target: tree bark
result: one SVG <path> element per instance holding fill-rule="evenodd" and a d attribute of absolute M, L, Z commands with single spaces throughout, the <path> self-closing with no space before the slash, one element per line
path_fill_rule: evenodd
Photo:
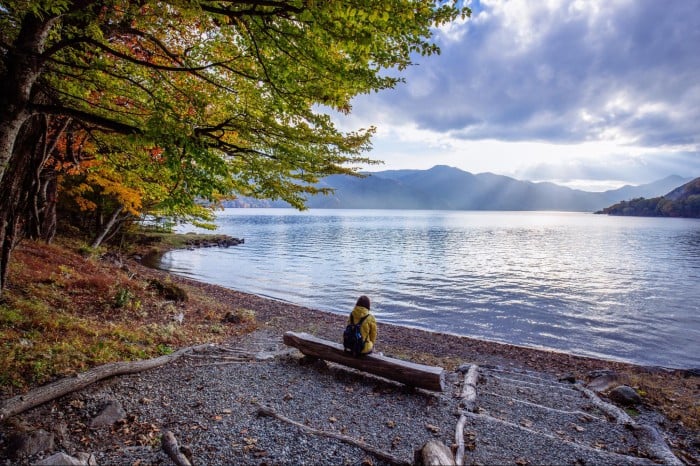
<path fill-rule="evenodd" d="M 93 242 L 91 246 L 93 249 L 99 247 L 102 243 L 104 239 L 117 222 L 119 215 L 122 212 L 123 208 L 120 204 L 112 214 L 110 218 L 107 223 L 102 226 L 101 230 Z"/>
<path fill-rule="evenodd" d="M 407 385 L 434 391 L 443 391 L 445 387 L 445 373 L 444 368 L 413 363 L 379 355 L 371 354 L 357 358 L 344 351 L 342 345 L 315 337 L 306 333 L 285 332 L 283 340 L 286 345 L 296 347 L 305 355 L 335 362 L 386 378 L 400 382 Z"/>
<path fill-rule="evenodd" d="M 42 55 L 47 37 L 57 18 L 40 18 L 28 13 L 24 18 L 17 38 L 4 59 L 5 71 L 0 78 L 0 87 L 3 91 L 0 96 L 0 182 L 4 179 L 10 160 L 13 155 L 15 146 L 22 127 L 31 114 L 29 106 L 34 85 L 41 72 L 44 62 Z"/>
<path fill-rule="evenodd" d="M 4 401 L 0 407 L 0 421 L 77 390 L 84 388 L 97 381 L 114 376 L 134 373 L 158 367 L 174 361 L 189 352 L 208 347 L 209 343 L 199 346 L 184 348 L 173 353 L 152 359 L 126 362 L 115 362 L 96 367 L 74 377 L 61 379 L 55 382 L 37 388 L 23 395 L 19 395 Z"/>
<path fill-rule="evenodd" d="M 45 120 L 38 118 L 28 120 L 18 135 L 9 167 L 4 178 L 0 182 L 0 295 L 5 287 L 9 263 L 12 251 L 22 236 L 28 218 L 33 210 L 30 205 L 34 195 L 38 193 L 40 188 L 37 184 L 36 174 L 44 160 L 41 142 Z"/>

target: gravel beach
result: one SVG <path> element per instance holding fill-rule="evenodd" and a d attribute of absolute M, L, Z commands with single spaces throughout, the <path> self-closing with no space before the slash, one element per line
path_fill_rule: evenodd
<path fill-rule="evenodd" d="M 379 323 L 379 351 L 397 358 L 446 368 L 448 389 L 440 393 L 413 388 L 324 361 L 311 361 L 281 342 L 284 331 L 306 332 L 337 342 L 344 327 L 345 317 L 172 276 L 174 282 L 203 291 L 232 308 L 254 311 L 258 329 L 236 339 L 191 352 L 172 363 L 148 371 L 110 378 L 11 418 L 0 430 L 0 452 L 9 450 L 13 432 L 45 430 L 52 437 L 52 446 L 39 453 L 4 457 L 0 464 L 33 464 L 58 452 L 74 455 L 89 453 L 98 465 L 174 464 L 161 447 L 161 435 L 171 431 L 196 465 L 237 464 L 350 464 L 379 465 L 393 462 L 370 452 L 378 449 L 398 462 L 413 463 L 415 450 L 434 439 L 453 449 L 456 442 L 455 427 L 462 414 L 467 420 L 462 437 L 466 445 L 465 464 L 698 464 L 698 430 L 667 419 L 655 407 L 643 402 L 633 410 L 617 408 L 601 393 L 593 399 L 586 387 L 595 371 L 605 371 L 623 381 L 653 378 L 693 398 L 698 392 L 698 377 L 683 373 L 532 349 Z M 464 375 L 458 369 L 470 365 L 479 366 L 476 407 L 471 413 L 461 409 L 460 400 Z M 119 408 L 115 422 L 99 427 L 94 420 L 107 407 Z M 164 276 L 162 272 L 134 266 L 141 275 Z M 281 417 L 261 416 L 261 407 L 271 409 Z M 651 439 L 640 426 L 649 426 L 659 437 Z M 631 423 L 614 418 L 634 413 Z"/>

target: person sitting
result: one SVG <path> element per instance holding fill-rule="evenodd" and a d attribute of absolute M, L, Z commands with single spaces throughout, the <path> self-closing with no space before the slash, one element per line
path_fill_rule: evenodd
<path fill-rule="evenodd" d="M 370 312 L 370 300 L 367 296 L 363 295 L 358 298 L 358 299 L 356 304 L 349 317 L 348 322 L 350 324 L 356 324 L 361 322 L 360 331 L 364 342 L 364 346 L 361 352 L 363 354 L 368 354 L 372 352 L 374 348 L 377 336 L 377 326 L 375 317 Z"/>

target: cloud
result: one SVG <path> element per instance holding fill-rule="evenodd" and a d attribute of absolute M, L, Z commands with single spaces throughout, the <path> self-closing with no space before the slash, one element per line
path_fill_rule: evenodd
<path fill-rule="evenodd" d="M 406 83 L 391 91 L 360 98 L 354 103 L 357 117 L 375 124 L 408 125 L 466 140 L 495 139 L 506 141 L 546 141 L 560 144 L 603 140 L 639 146 L 700 146 L 700 18 L 700 10 L 694 2 L 674 1 L 661 4 L 649 0 L 567 1 L 484 0 L 472 2 L 473 17 L 436 32 L 443 55 L 417 59 L 419 64 L 406 72 Z"/>

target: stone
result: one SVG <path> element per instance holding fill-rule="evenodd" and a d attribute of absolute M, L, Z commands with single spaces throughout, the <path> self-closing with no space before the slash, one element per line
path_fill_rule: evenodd
<path fill-rule="evenodd" d="M 566 374 L 558 379 L 559 382 L 565 383 L 569 383 L 573 384 L 576 383 L 576 378 L 574 374 Z"/>
<path fill-rule="evenodd" d="M 113 425 L 126 417 L 126 413 L 120 403 L 113 401 L 107 404 L 102 410 L 90 423 L 90 428 L 99 428 Z"/>
<path fill-rule="evenodd" d="M 33 464 L 36 466 L 87 466 L 88 463 L 82 460 L 66 454 L 67 453 L 59 452 Z"/>
<path fill-rule="evenodd" d="M 587 384 L 588 388 L 598 393 L 605 392 L 611 388 L 620 384 L 621 383 L 619 374 L 613 371 L 605 370 L 597 370 L 589 373 L 590 380 Z"/>
<path fill-rule="evenodd" d="M 21 457 L 34 455 L 46 451 L 50 451 L 54 449 L 54 434 L 41 429 L 30 432 L 18 432 L 10 435 L 8 439 L 7 454 L 11 457 Z"/>
<path fill-rule="evenodd" d="M 616 387 L 609 392 L 608 396 L 612 401 L 620 404 L 626 406 L 634 406 L 639 404 L 642 402 L 641 398 L 637 392 L 633 388 L 626 385 L 621 385 Z"/>
<path fill-rule="evenodd" d="M 469 370 L 471 366 L 471 364 L 461 364 L 457 369 L 457 371 L 463 374 L 466 374 Z"/>
<path fill-rule="evenodd" d="M 91 453 L 83 452 L 78 452 L 75 456 L 78 460 L 82 461 L 86 466 L 98 466 L 98 464 L 95 455 Z"/>

